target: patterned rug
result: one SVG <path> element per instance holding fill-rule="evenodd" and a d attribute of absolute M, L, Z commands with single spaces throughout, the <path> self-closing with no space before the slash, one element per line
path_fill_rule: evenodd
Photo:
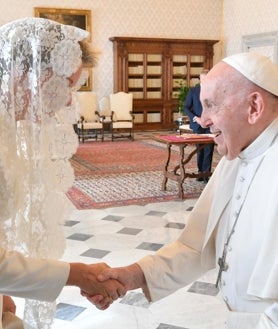
<path fill-rule="evenodd" d="M 74 186 L 68 191 L 67 195 L 74 205 L 79 209 L 104 208 L 109 207 L 149 203 L 175 200 L 179 200 L 177 182 L 168 179 L 167 187 L 167 191 L 162 191 L 163 167 L 167 157 L 165 145 L 152 140 L 140 141 L 90 142 L 80 144 L 76 154 L 72 157 L 71 162 L 75 172 L 75 179 Z M 186 179 L 184 183 L 185 198 L 197 198 L 202 191 L 205 185 L 203 182 L 198 182 L 194 179 Z M 178 150 L 173 147 L 170 168 L 178 163 Z M 196 158 L 193 157 L 188 167 L 196 168 Z"/>

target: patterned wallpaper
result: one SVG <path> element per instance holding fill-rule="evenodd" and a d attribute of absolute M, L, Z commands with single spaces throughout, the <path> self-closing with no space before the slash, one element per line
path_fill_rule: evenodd
<path fill-rule="evenodd" d="M 242 36 L 274 31 L 278 31 L 278 0 L 224 0 L 224 11 L 223 20 L 224 24 L 223 33 L 223 56 L 230 55 L 242 51 Z"/>
<path fill-rule="evenodd" d="M 132 0 L 42 0 L 30 0 L 26 1 L 18 0 L 0 0 L 1 4 L 0 19 L 1 25 L 12 20 L 28 16 L 33 16 L 33 7 L 40 7 L 66 8 L 83 9 L 89 9 L 92 13 L 92 41 L 93 45 L 99 52 L 98 66 L 93 69 L 93 89 L 97 92 L 98 98 L 107 95 L 113 91 L 113 57 L 112 44 L 108 37 L 115 36 L 162 37 L 175 38 L 220 39 L 221 23 L 222 0 L 142 0 L 138 1 Z M 2 3 L 9 3 L 5 5 Z"/>
<path fill-rule="evenodd" d="M 219 39 L 223 40 L 215 47 L 215 63 L 224 56 L 242 51 L 242 36 L 278 30 L 278 0 L 272 0 L 163 0 L 104 0 L 28 0 L 28 2 L 20 0 L 0 0 L 1 5 L 0 18 L 0 25 L 15 19 L 28 16 L 33 16 L 33 7 L 45 7 L 87 9 L 92 11 L 92 39 L 93 45 L 99 52 L 98 66 L 93 70 L 93 88 L 100 97 L 113 91 L 113 59 L 112 44 L 108 38 L 112 36 L 127 36 L 180 38 Z"/>

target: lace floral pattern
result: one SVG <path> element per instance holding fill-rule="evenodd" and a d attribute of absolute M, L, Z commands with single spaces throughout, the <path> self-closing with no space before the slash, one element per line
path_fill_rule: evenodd
<path fill-rule="evenodd" d="M 72 40 L 64 40 L 58 44 L 56 44 L 53 50 L 53 54 L 51 63 L 53 68 L 53 71 L 59 75 L 69 76 L 76 72 L 80 66 L 81 64 L 81 60 L 77 60 L 75 59 L 81 58 L 81 50 L 78 44 L 74 44 Z"/>
<path fill-rule="evenodd" d="M 42 89 L 42 97 L 43 115 L 51 116 L 61 108 L 61 104 L 66 104 L 69 99 L 70 101 L 70 96 L 71 92 L 68 86 L 68 81 L 63 78 L 59 76 L 52 76 L 43 84 Z"/>
<path fill-rule="evenodd" d="M 68 200 L 65 193 L 73 183 L 74 175 L 69 160 L 76 150 L 78 143 L 77 137 L 73 130 L 72 125 L 75 121 L 74 109 L 66 106 L 71 98 L 68 78 L 77 71 L 81 64 L 81 50 L 78 42 L 88 37 L 88 32 L 71 26 L 64 26 L 52 21 L 36 18 L 26 18 L 0 27 L 0 190 L 0 239 L 2 247 L 18 250 L 29 256 L 59 258 L 64 254 L 65 240 L 62 229 L 62 225 L 68 215 Z M 37 301 L 27 301 L 24 322 L 26 328 L 50 328 L 55 310 L 55 306 L 51 303 L 44 303 Z"/>

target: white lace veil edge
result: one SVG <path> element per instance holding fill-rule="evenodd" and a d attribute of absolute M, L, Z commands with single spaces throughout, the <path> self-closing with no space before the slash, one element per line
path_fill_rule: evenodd
<path fill-rule="evenodd" d="M 75 152 L 79 142 L 72 126 L 75 116 L 72 109 L 67 106 L 71 92 L 68 78 L 77 71 L 81 64 L 81 50 L 78 42 L 88 37 L 88 32 L 71 26 L 62 25 L 52 21 L 38 18 L 27 18 L 12 22 L 0 27 L 0 190 L 0 218 L 1 222 L 0 235 L 2 246 L 8 249 L 16 249 L 28 255 L 35 257 L 43 257 L 60 258 L 63 254 L 65 246 L 65 240 L 63 232 L 63 223 L 69 216 L 68 200 L 65 193 L 73 185 L 74 175 L 69 160 Z M 40 302 L 35 302 L 26 314 L 25 323 L 25 328 L 33 328 L 31 323 L 37 323 L 36 328 L 50 328 L 53 316 L 53 306 L 46 303 L 41 307 Z"/>

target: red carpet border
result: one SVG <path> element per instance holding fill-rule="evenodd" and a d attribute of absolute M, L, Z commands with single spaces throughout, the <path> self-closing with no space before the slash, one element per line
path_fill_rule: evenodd
<path fill-rule="evenodd" d="M 69 190 L 67 194 L 72 203 L 79 209 L 103 208 L 130 205 L 143 205 L 148 203 L 178 200 L 178 187 L 176 181 L 168 180 L 167 187 L 167 191 L 162 191 L 161 187 L 163 176 L 163 168 L 167 156 L 165 148 L 163 144 L 151 140 L 149 141 L 126 141 L 104 142 L 86 142 L 80 145 L 76 153 L 71 160 L 76 176 L 74 186 Z M 202 182 L 198 182 L 194 179 L 186 179 L 184 183 L 184 189 L 186 198 L 197 198 L 200 194 L 205 186 Z M 172 160 L 170 166 L 176 165 L 178 160 L 178 152 L 173 148 Z M 189 166 L 195 169 L 196 163 L 196 158 L 193 158 Z"/>

